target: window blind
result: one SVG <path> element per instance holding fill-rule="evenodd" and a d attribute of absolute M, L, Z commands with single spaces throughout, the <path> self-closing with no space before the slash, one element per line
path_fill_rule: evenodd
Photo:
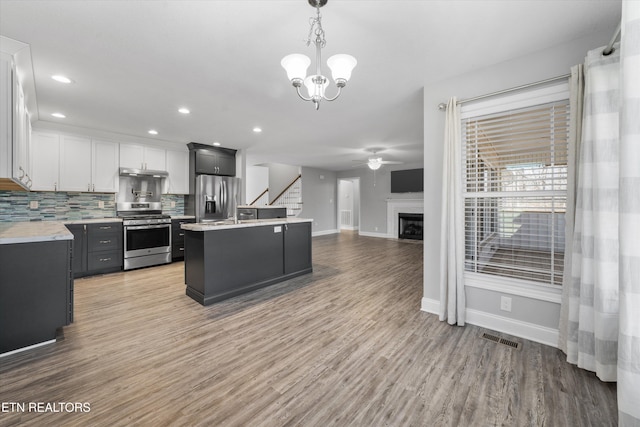
<path fill-rule="evenodd" d="M 563 272 L 564 232 L 566 202 L 569 114 L 568 99 L 536 106 L 464 119 L 462 125 L 463 194 L 465 207 L 465 267 L 466 271 L 520 279 L 551 285 L 561 285 Z"/>

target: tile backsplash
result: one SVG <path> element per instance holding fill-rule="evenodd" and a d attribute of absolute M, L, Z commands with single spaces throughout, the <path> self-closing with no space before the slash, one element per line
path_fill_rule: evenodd
<path fill-rule="evenodd" d="M 83 193 L 49 192 L 5 191 L 0 191 L 0 222 L 40 221 L 55 220 L 75 220 L 114 217 L 116 216 L 116 195 L 109 193 Z M 171 215 L 184 215 L 184 195 L 162 195 L 162 201 L 163 213 Z M 31 202 L 37 202 L 37 207 L 31 208 Z M 99 206 L 102 201 L 104 207 Z"/>

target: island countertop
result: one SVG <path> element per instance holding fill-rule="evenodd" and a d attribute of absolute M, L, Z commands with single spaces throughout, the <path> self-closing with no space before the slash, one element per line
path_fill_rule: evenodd
<path fill-rule="evenodd" d="M 300 223 L 313 222 L 313 219 L 297 218 L 272 218 L 274 219 L 251 220 L 241 220 L 236 223 L 232 220 L 220 221 L 209 223 L 196 223 L 182 224 L 181 228 L 186 230 L 199 232 L 241 228 L 256 227 L 274 225 L 279 225 Z"/>
<path fill-rule="evenodd" d="M 59 240 L 73 240 L 73 235 L 65 226 L 63 222 L 57 221 L 33 221 L 31 222 L 14 222 L 0 223 L 0 244 L 28 243 L 33 242 L 39 242 Z"/>

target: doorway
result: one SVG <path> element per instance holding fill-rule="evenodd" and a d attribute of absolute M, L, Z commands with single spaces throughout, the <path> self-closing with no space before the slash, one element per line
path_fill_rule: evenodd
<path fill-rule="evenodd" d="M 340 231 L 346 230 L 353 231 L 359 230 L 360 222 L 360 178 L 356 177 L 352 178 L 338 178 L 338 190 L 337 219 L 338 227 Z"/>

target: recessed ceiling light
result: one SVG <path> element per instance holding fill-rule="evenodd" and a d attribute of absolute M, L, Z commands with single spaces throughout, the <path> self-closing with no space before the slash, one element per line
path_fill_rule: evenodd
<path fill-rule="evenodd" d="M 69 78 L 63 75 L 54 75 L 53 74 L 52 79 L 58 82 L 68 84 L 72 83 L 72 80 Z"/>
<path fill-rule="evenodd" d="M 190 110 L 186 108 L 182 107 L 184 108 L 180 108 L 178 111 L 183 114 L 189 114 L 190 112 Z"/>
<path fill-rule="evenodd" d="M 66 118 L 66 116 L 64 114 L 57 112 L 50 114 L 54 117 L 59 118 Z"/>
<path fill-rule="evenodd" d="M 259 127 L 254 127 L 253 130 L 253 132 L 258 133 L 262 132 L 262 129 Z"/>
<path fill-rule="evenodd" d="M 212 143 L 214 144 L 212 145 L 217 146 L 221 146 L 221 143 L 217 141 L 216 141 Z"/>
<path fill-rule="evenodd" d="M 158 131 L 152 129 L 147 132 L 152 135 L 157 135 L 158 133 Z"/>

